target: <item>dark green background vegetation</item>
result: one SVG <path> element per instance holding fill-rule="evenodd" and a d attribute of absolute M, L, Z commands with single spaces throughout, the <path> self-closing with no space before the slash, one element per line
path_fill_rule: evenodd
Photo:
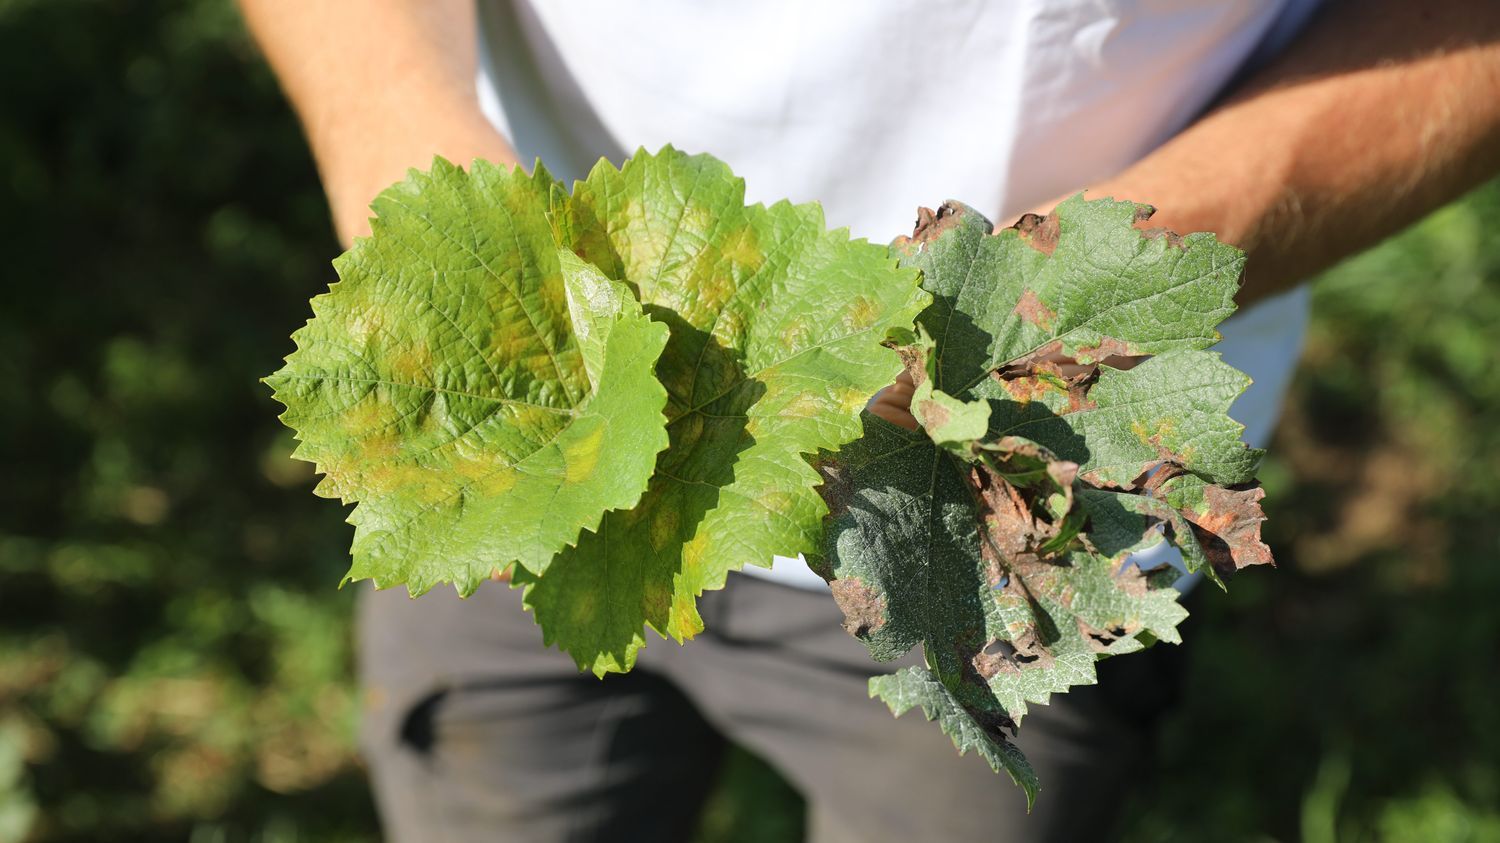
<path fill-rule="evenodd" d="M 0 841 L 321 841 L 374 839 L 377 829 L 351 742 L 357 702 L 350 684 L 350 590 L 336 591 L 350 535 L 340 507 L 312 496 L 309 469 L 287 458 L 290 442 L 258 377 L 276 368 L 336 252 L 314 172 L 296 126 L 226 0 L 0 0 L 0 621 Z M 1157 760 L 1142 759 L 1129 833 L 1134 840 L 1500 840 L 1500 425 L 1500 189 L 1492 184 L 1316 282 L 1316 320 L 1288 413 L 1264 473 L 1280 570 L 1245 573 L 1229 595 L 1203 595 L 1184 703 L 1165 729 Z M 796 798 L 753 758 L 734 756 L 706 819 L 705 840 L 790 840 L 800 820 Z"/>

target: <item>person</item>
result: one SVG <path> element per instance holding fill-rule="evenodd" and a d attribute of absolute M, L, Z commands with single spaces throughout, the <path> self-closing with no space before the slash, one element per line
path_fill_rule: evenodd
<path fill-rule="evenodd" d="M 368 232 L 367 205 L 376 192 L 434 155 L 523 165 L 539 157 L 560 178 L 580 178 L 600 156 L 619 162 L 636 147 L 712 152 L 746 179 L 749 201 L 820 200 L 831 224 L 882 242 L 904 232 L 917 206 L 957 196 L 1003 225 L 1075 191 L 1148 202 L 1160 209 L 1152 223 L 1179 231 L 1210 230 L 1249 253 L 1237 315 L 1222 327 L 1224 357 L 1256 380 L 1234 410 L 1252 444 L 1265 444 L 1297 355 L 1309 300 L 1299 281 L 1376 242 L 1500 170 L 1500 4 L 1401 0 L 1319 3 L 1315 0 L 1067 0 L 769 3 L 690 0 L 536 2 L 532 0 L 241 0 L 248 21 L 304 123 L 343 243 Z M 779 558 L 701 599 L 707 631 L 685 647 L 654 641 L 632 674 L 601 680 L 577 674 L 568 656 L 546 650 L 514 591 L 492 585 L 463 603 L 446 595 L 361 594 L 361 674 L 368 693 L 363 737 L 386 830 L 393 840 L 671 840 L 688 838 L 726 744 L 736 742 L 771 761 L 807 798 L 811 840 L 1078 840 L 1107 838 L 1148 751 L 1155 714 L 1172 694 L 1163 648 L 1101 664 L 1101 685 L 1077 689 L 1029 715 L 1018 740 L 1044 782 L 1037 809 L 1028 816 L 1020 792 L 915 714 L 896 720 L 864 690 L 877 665 L 844 633 L 825 585 L 798 560 Z M 901 415 L 901 390 L 889 390 L 873 407 L 888 418 Z"/>

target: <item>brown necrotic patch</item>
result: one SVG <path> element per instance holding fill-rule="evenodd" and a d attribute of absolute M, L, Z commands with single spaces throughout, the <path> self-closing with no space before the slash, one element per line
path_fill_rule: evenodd
<path fill-rule="evenodd" d="M 1074 364 L 1060 356 L 1060 343 L 1054 341 L 1036 352 L 993 371 L 991 375 L 1013 399 L 1024 403 L 1042 397 L 1051 391 L 1066 395 L 1068 404 L 1065 410 L 1059 411 L 1065 414 L 1095 408 L 1096 404 L 1088 399 L 1088 393 L 1098 378 L 1098 364 Z"/>
<path fill-rule="evenodd" d="M 919 249 L 920 245 L 935 240 L 949 229 L 957 226 L 963 217 L 974 212 L 961 203 L 949 199 L 935 210 L 927 207 L 919 207 L 918 214 L 912 235 L 899 237 L 891 245 L 905 254 L 911 254 Z"/>
<path fill-rule="evenodd" d="M 845 615 L 843 626 L 847 632 L 856 637 L 864 637 L 880 628 L 886 623 L 885 602 L 880 595 L 858 578 L 847 577 L 833 580 L 829 585 L 835 600 Z"/>
<path fill-rule="evenodd" d="M 1012 311 L 1023 320 L 1044 330 L 1050 330 L 1057 316 L 1056 312 L 1045 305 L 1034 291 L 1030 289 L 1025 289 Z"/>
<path fill-rule="evenodd" d="M 1060 235 L 1060 227 L 1057 215 L 1053 213 L 1043 216 L 1033 213 L 1028 213 L 1022 215 L 1012 227 L 1029 246 L 1046 255 L 1051 256 L 1057 247 Z"/>
<path fill-rule="evenodd" d="M 939 429 L 948 424 L 951 414 L 948 408 L 935 401 L 928 400 L 922 402 L 920 407 L 916 408 L 920 413 L 926 427 L 930 430 Z"/>
<path fill-rule="evenodd" d="M 1202 514 L 1188 509 L 1183 513 L 1191 523 L 1194 534 L 1215 570 L 1224 576 L 1248 566 L 1273 563 L 1270 548 L 1261 540 L 1261 524 L 1266 519 L 1259 502 L 1265 493 L 1259 486 L 1237 489 L 1209 485 L 1203 492 L 1207 508 Z"/>
<path fill-rule="evenodd" d="M 1080 618 L 1076 621 L 1080 633 L 1092 651 L 1098 653 L 1105 653 L 1110 652 L 1114 645 L 1122 639 L 1132 636 L 1137 630 L 1128 629 L 1123 625 L 1117 624 L 1101 629 L 1095 628 Z"/>
<path fill-rule="evenodd" d="M 1002 673 L 1016 674 L 1024 670 L 1050 668 L 1056 660 L 1034 628 L 1029 626 L 1012 640 L 996 638 L 989 641 L 986 646 L 969 659 L 970 665 L 983 680 L 987 681 Z"/>

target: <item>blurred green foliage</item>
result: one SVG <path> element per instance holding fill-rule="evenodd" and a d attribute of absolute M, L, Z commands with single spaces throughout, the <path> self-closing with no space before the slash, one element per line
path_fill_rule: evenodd
<path fill-rule="evenodd" d="M 1500 183 L 1491 183 L 1394 239 L 1331 270 L 1314 285 L 1314 318 L 1299 375 L 1261 477 L 1267 486 L 1268 539 L 1277 553 L 1279 570 L 1238 577 L 1227 595 L 1211 594 L 1197 604 L 1184 704 L 1163 738 L 1159 777 L 1135 807 L 1134 840 L 1500 841 L 1500 446 L 1500 357 Z"/>
<path fill-rule="evenodd" d="M 355 704 L 349 681 L 349 592 L 337 592 L 349 538 L 339 510 L 311 499 L 307 467 L 292 461 L 267 391 L 257 382 L 290 348 L 285 335 L 307 317 L 306 299 L 329 281 L 328 260 L 336 253 L 313 168 L 295 125 L 229 4 L 10 0 L 0 5 L 0 199 L 7 256 L 0 314 L 0 760 L 0 838 L 68 841 L 337 839 L 372 835 L 371 803 L 350 752 Z"/>
<path fill-rule="evenodd" d="M 260 376 L 276 368 L 336 252 L 314 171 L 296 126 L 226 0 L 0 0 L 0 202 L 6 251 L 0 330 L 0 841 L 330 841 L 375 839 L 373 811 L 354 752 L 348 591 L 336 591 L 350 537 L 339 508 L 311 496 L 307 467 L 293 461 Z M 1183 704 L 1164 732 L 1157 759 L 1143 759 L 1128 832 L 1131 840 L 1500 841 L 1500 679 L 1500 565 L 1500 371 L 1494 350 L 1500 318 L 1500 187 L 1490 186 L 1319 281 L 1306 361 L 1265 474 L 1280 570 L 1242 575 L 1229 595 L 1203 594 L 1189 635 L 1191 668 Z M 705 818 L 704 840 L 788 840 L 801 822 L 797 796 L 753 757 L 733 755 Z"/>

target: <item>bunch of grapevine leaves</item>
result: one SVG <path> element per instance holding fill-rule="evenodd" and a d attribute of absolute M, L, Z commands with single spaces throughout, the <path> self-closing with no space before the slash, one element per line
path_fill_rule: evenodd
<path fill-rule="evenodd" d="M 871 679 L 871 691 L 898 715 L 918 705 L 949 734 L 961 751 L 976 750 L 1034 797 L 1037 777 L 1008 738 L 1032 703 L 1095 679 L 1095 661 L 1178 638 L 1177 568 L 1140 570 L 1129 556 L 1165 540 L 1180 548 L 1186 567 L 1218 581 L 1241 567 L 1272 561 L 1260 535 L 1262 493 L 1252 475 L 1261 454 L 1245 446 L 1226 410 L 1250 381 L 1204 348 L 1218 340 L 1215 326 L 1231 312 L 1244 257 L 1209 234 L 1182 236 L 1134 227 L 1152 213 L 1146 205 L 1074 197 L 1043 219 L 1031 214 L 996 234 L 984 216 L 956 202 L 921 214 L 915 235 L 892 244 L 903 265 L 919 268 L 933 300 L 913 329 L 892 336 L 915 388 L 911 407 L 920 428 L 909 432 L 866 412 L 863 437 L 819 460 L 830 514 L 823 555 L 814 561 L 846 615 L 846 628 L 884 662 L 922 646 L 926 664 Z"/>
<path fill-rule="evenodd" d="M 889 249 L 827 230 L 817 204 L 745 205 L 743 184 L 720 161 L 667 148 L 615 167 L 603 161 L 570 191 L 538 164 L 531 173 L 476 162 L 468 173 L 440 159 L 376 199 L 371 233 L 335 262 L 340 280 L 318 298 L 285 366 L 268 379 L 306 458 L 325 476 L 316 492 L 354 504 L 351 580 L 406 586 L 415 597 L 446 581 L 464 595 L 506 570 L 545 636 L 593 673 L 630 670 L 648 627 L 680 642 L 702 630 L 696 596 L 723 586 L 728 571 L 801 552 L 829 582 L 851 630 L 882 661 L 923 646 L 927 665 L 873 678 L 870 688 L 898 714 L 918 705 L 966 752 L 973 748 L 1035 796 L 1035 776 L 1007 737 L 1031 703 L 1092 679 L 1095 660 L 1177 637 L 1180 609 L 1169 569 L 1143 572 L 1128 564 L 1129 553 L 1168 539 L 1212 578 L 1270 557 L 1260 539 L 1256 458 L 1225 411 L 1248 380 L 1203 349 L 1218 338 L 1213 326 L 1230 313 L 1243 258 L 1208 235 L 1142 235 L 1134 203 L 1074 199 L 995 235 L 982 215 L 950 202 Z M 904 370 L 915 383 L 911 432 L 862 411 L 868 398 Z"/>
<path fill-rule="evenodd" d="M 340 280 L 313 301 L 314 318 L 294 335 L 297 348 L 269 381 L 301 443 L 295 453 L 326 475 L 316 491 L 354 503 L 351 579 L 371 579 L 380 587 L 404 584 L 414 596 L 449 581 L 464 595 L 507 568 L 545 635 L 594 673 L 629 670 L 648 627 L 681 641 L 702 630 L 695 597 L 723 586 L 727 571 L 784 554 L 817 552 L 826 509 L 816 490 L 821 478 L 802 455 L 840 446 L 860 435 L 859 414 L 869 396 L 894 379 L 902 364 L 881 342 L 929 303 L 915 268 L 899 268 L 887 249 L 827 229 L 818 205 L 745 205 L 743 184 L 718 160 L 668 149 L 638 154 L 618 169 L 603 161 L 570 192 L 539 165 L 530 173 L 476 162 L 469 173 L 441 160 L 386 190 L 375 200 L 372 233 L 335 262 Z"/>

